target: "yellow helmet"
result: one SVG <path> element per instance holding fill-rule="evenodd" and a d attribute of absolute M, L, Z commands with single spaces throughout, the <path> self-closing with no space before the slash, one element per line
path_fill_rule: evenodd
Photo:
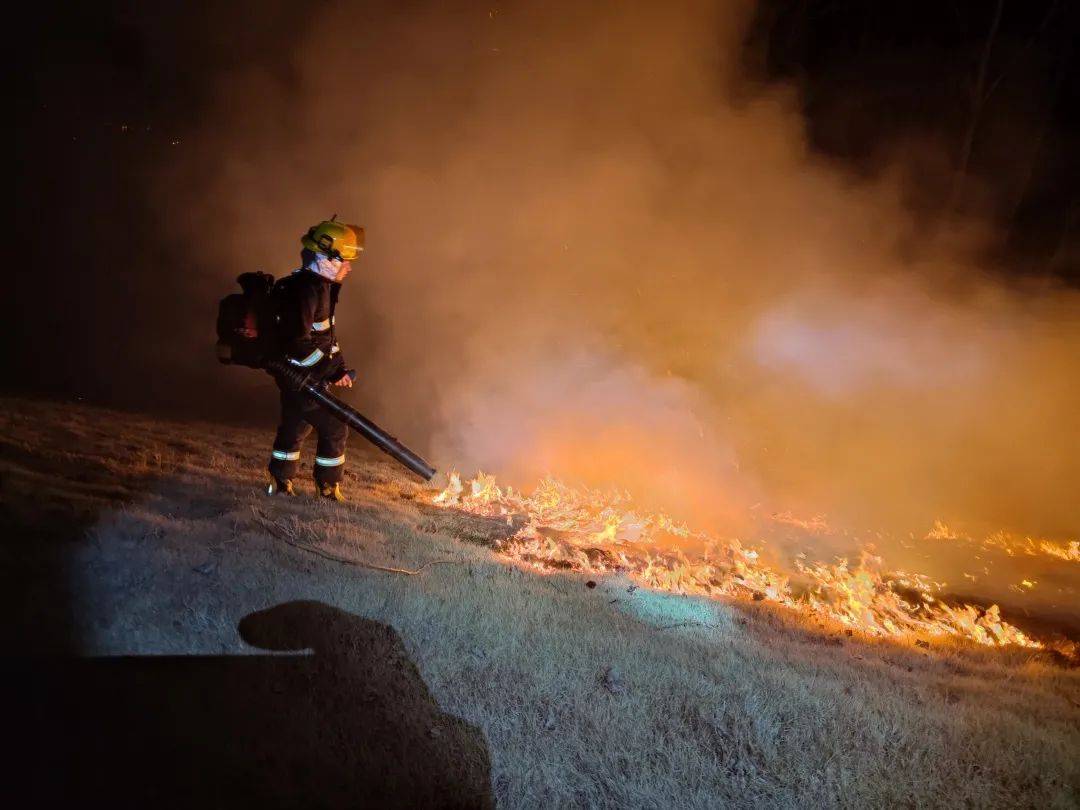
<path fill-rule="evenodd" d="M 364 249 L 365 235 L 363 227 L 336 222 L 336 215 L 331 220 L 323 221 L 309 229 L 301 240 L 303 247 L 312 251 L 322 253 L 333 259 L 348 261 L 355 260 Z"/>

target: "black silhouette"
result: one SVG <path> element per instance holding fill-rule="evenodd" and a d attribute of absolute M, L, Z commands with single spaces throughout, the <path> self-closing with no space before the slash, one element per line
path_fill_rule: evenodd
<path fill-rule="evenodd" d="M 30 664 L 29 734 L 32 759 L 27 787 L 36 803 L 107 801 L 112 806 L 167 807 L 491 807 L 490 758 L 480 730 L 439 710 L 394 629 L 317 602 L 293 602 L 248 615 L 238 627 L 247 643 L 269 650 L 294 652 L 290 655 L 60 659 Z"/>

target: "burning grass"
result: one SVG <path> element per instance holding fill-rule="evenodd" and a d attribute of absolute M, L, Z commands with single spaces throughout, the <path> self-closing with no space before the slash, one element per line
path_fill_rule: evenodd
<path fill-rule="evenodd" d="M 998 549 L 1009 556 L 1025 555 L 1030 556 L 1044 555 L 1054 558 L 1071 562 L 1080 562 L 1080 541 L 1059 542 L 1043 538 L 1035 538 L 1028 536 L 1018 537 L 1004 531 L 993 532 L 980 540 L 954 530 L 940 521 L 936 521 L 924 539 L 962 542 L 986 550 Z"/>
<path fill-rule="evenodd" d="M 499 546 L 502 553 L 517 563 L 542 571 L 569 569 L 595 575 L 623 573 L 645 587 L 687 595 L 720 596 L 774 603 L 819 618 L 828 623 L 870 636 L 912 641 L 931 636 L 955 636 L 989 646 L 1013 645 L 1036 649 L 1044 645 L 1001 618 L 999 606 L 951 605 L 938 598 L 943 585 L 924 575 L 886 568 L 882 558 L 864 551 L 854 566 L 845 558 L 832 563 L 797 559 L 787 571 L 765 562 L 763 552 L 734 538 L 725 539 L 690 529 L 664 514 L 642 511 L 628 493 L 571 487 L 552 478 L 544 479 L 530 495 L 497 486 L 494 477 L 480 473 L 466 485 L 453 472 L 445 489 L 432 499 L 436 505 L 457 508 L 475 515 L 504 518 L 518 528 Z M 772 519 L 817 534 L 829 531 L 823 516 L 804 521 L 783 512 Z"/>

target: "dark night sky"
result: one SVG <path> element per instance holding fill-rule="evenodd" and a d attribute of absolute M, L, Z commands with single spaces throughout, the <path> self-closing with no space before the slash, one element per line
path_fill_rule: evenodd
<path fill-rule="evenodd" d="M 104 402 L 161 407 L 178 401 L 155 360 L 154 343 L 167 341 L 186 311 L 152 304 L 185 295 L 185 267 L 198 248 L 186 256 L 164 251 L 144 178 L 175 160 L 221 77 L 255 63 L 289 83 L 289 64 L 278 59 L 305 15 L 301 4 L 115 3 L 37 5 L 17 47 L 15 62 L 21 75 L 16 104 L 16 236 L 20 258 L 42 266 L 14 268 L 12 335 L 6 342 L 7 389 L 80 396 Z M 748 71 L 759 80 L 796 82 L 815 150 L 853 174 L 873 175 L 884 156 L 900 157 L 908 174 L 907 201 L 928 222 L 940 217 L 947 194 L 941 165 L 923 165 L 917 144 L 929 138 L 957 157 L 970 119 L 971 90 L 996 4 L 988 2 L 813 0 L 797 4 L 768 0 L 761 4 L 743 56 Z M 1077 33 L 1076 5 L 1063 0 L 1007 1 L 987 70 L 990 92 L 979 116 L 961 208 L 991 220 L 1003 236 L 986 260 L 1003 275 L 1053 275 L 1077 284 L 1077 194 L 1080 165 L 1073 44 Z M 235 234 L 215 233 L 206 239 L 237 238 Z"/>

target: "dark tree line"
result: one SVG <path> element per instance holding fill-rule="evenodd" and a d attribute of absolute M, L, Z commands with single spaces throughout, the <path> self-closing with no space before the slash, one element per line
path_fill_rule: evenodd
<path fill-rule="evenodd" d="M 997 258 L 1003 266 L 1017 272 L 1051 273 L 1080 284 L 1080 198 L 1080 135 L 1078 131 L 1080 88 L 1073 53 L 1080 29 L 1080 7 L 1068 0 L 905 0 L 802 0 L 797 3 L 761 0 L 747 49 L 752 68 L 763 78 L 798 82 L 814 148 L 868 175 L 887 163 L 901 162 L 908 170 L 911 208 L 930 223 L 947 223 L 955 214 L 991 217 L 1000 236 Z"/>

